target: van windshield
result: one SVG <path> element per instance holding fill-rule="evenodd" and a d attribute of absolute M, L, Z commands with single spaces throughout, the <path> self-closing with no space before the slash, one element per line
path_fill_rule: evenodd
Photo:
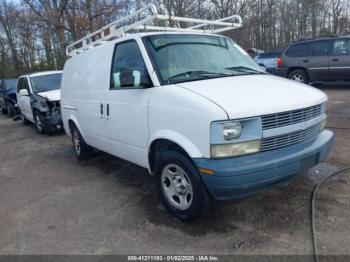
<path fill-rule="evenodd" d="M 213 78 L 252 74 L 264 74 L 264 72 L 257 63 L 250 58 L 248 54 L 229 38 L 216 36 L 181 34 L 161 34 L 159 35 L 145 36 L 143 39 L 148 52 L 161 80 L 162 84 L 169 84 Z"/>
<path fill-rule="evenodd" d="M 60 73 L 56 73 L 58 74 L 53 74 L 45 75 L 41 76 L 31 77 L 31 82 L 33 90 L 36 93 L 49 91 L 53 90 L 60 89 L 60 86 L 62 74 Z"/>

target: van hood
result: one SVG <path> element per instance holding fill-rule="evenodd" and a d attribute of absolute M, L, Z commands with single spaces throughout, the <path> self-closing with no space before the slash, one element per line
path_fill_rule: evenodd
<path fill-rule="evenodd" d="M 61 98 L 61 90 L 59 89 L 55 90 L 54 90 L 42 92 L 36 93 L 39 95 L 49 100 L 50 101 L 59 101 Z"/>
<path fill-rule="evenodd" d="M 251 75 L 228 77 L 182 83 L 176 85 L 185 88 L 202 96 L 205 97 L 224 109 L 228 115 L 229 119 L 234 119 L 258 116 L 287 111 L 313 106 L 327 101 L 327 97 L 325 93 L 315 88 L 298 82 L 283 78 L 265 74 L 267 75 Z"/>

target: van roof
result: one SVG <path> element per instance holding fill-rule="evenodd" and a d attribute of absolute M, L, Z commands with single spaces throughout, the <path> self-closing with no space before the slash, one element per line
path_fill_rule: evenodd
<path fill-rule="evenodd" d="M 190 35 L 196 35 L 211 36 L 224 37 L 226 38 L 227 36 L 209 33 L 191 32 L 176 32 L 172 31 L 170 32 L 160 31 L 162 32 L 156 31 L 158 32 L 139 32 L 130 34 L 126 34 L 125 36 L 111 40 L 112 41 L 107 41 L 101 45 L 96 46 L 93 48 L 89 48 L 85 51 L 77 54 L 69 58 L 73 58 L 74 56 L 78 56 L 81 54 L 93 52 L 95 50 L 99 50 L 97 49 L 102 48 L 107 47 L 111 45 L 115 45 L 117 43 L 133 39 L 141 38 L 146 36 L 159 35 L 185 35 L 183 34 Z"/>
<path fill-rule="evenodd" d="M 35 72 L 31 73 L 20 76 L 21 77 L 26 76 L 31 77 L 42 76 L 46 75 L 55 74 L 62 73 L 62 71 L 60 70 L 55 70 L 57 71 L 51 70 L 53 71 L 49 71 Z"/>

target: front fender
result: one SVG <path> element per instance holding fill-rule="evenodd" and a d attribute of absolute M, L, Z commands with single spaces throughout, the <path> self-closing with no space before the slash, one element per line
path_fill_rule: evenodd
<path fill-rule="evenodd" d="M 72 135 L 71 132 L 69 124 L 72 121 L 78 129 L 80 133 L 86 142 L 86 138 L 82 128 L 81 127 L 75 115 L 73 114 L 69 114 L 64 122 L 64 128 L 67 135 L 70 136 Z"/>
<path fill-rule="evenodd" d="M 46 113 L 49 112 L 49 108 L 47 104 L 46 103 L 46 99 L 36 94 L 32 94 L 30 101 L 31 106 L 33 110 L 33 113 L 36 110 L 42 113 Z"/>
<path fill-rule="evenodd" d="M 152 135 L 149 140 L 148 147 L 149 148 L 154 141 L 158 139 L 165 139 L 173 142 L 177 144 L 192 158 L 201 158 L 204 156 L 203 155 L 200 151 L 197 146 L 192 143 L 190 139 L 189 139 L 183 135 L 175 131 L 169 130 L 159 130 L 153 134 Z"/>

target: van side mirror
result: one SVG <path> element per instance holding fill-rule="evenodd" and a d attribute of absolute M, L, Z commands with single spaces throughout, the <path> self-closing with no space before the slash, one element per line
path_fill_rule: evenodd
<path fill-rule="evenodd" d="M 20 95 L 23 96 L 29 96 L 28 90 L 26 89 L 21 89 L 19 92 Z"/>

